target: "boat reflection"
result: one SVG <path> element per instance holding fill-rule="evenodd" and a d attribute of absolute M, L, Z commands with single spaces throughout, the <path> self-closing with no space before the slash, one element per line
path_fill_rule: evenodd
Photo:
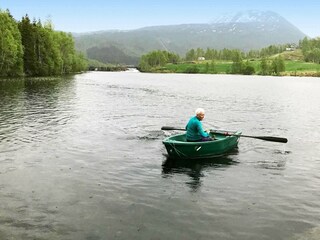
<path fill-rule="evenodd" d="M 176 174 L 186 174 L 191 179 L 185 183 L 191 188 L 189 189 L 194 192 L 198 190 L 202 183 L 204 175 L 204 171 L 208 171 L 210 170 L 226 168 L 231 166 L 237 164 L 236 157 L 239 149 L 235 149 L 227 155 L 220 156 L 212 158 L 198 159 L 193 160 L 177 159 L 173 159 L 167 156 L 165 160 L 162 165 L 162 177 L 169 178 Z"/>

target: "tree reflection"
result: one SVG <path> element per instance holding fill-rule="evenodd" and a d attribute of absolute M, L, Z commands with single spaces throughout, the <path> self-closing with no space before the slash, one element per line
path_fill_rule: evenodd
<path fill-rule="evenodd" d="M 75 94 L 73 90 L 75 81 L 73 76 L 65 76 L 61 77 L 35 78 L 0 79 L 0 139 L 2 142 L 5 138 L 9 142 L 21 141 L 23 138 L 23 142 L 39 140 L 45 137 L 54 137 L 54 134 L 49 134 L 47 131 L 49 128 L 52 133 L 56 133 L 58 129 L 63 129 L 64 125 L 72 118 L 73 100 Z"/>
<path fill-rule="evenodd" d="M 190 188 L 192 192 L 196 192 L 202 184 L 203 179 L 205 176 L 203 172 L 211 169 L 211 170 L 225 168 L 238 163 L 235 159 L 236 154 L 237 156 L 238 150 L 236 149 L 227 155 L 212 158 L 198 159 L 174 159 L 167 157 L 165 161 L 163 162 L 162 167 L 162 176 L 165 178 L 173 176 L 175 174 L 186 174 L 191 179 L 185 182 Z"/>

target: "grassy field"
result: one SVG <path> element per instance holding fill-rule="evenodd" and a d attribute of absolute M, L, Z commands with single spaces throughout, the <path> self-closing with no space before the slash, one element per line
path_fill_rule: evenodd
<path fill-rule="evenodd" d="M 229 74 L 232 66 L 232 61 L 221 61 L 215 60 L 213 65 L 211 61 L 203 61 L 183 62 L 176 64 L 168 64 L 163 67 L 154 69 L 153 72 L 174 73 L 191 73 L 214 74 Z M 285 72 L 282 72 L 281 75 L 286 76 L 313 76 L 320 77 L 320 64 L 310 63 L 303 61 L 303 56 L 301 50 L 297 50 L 295 51 L 287 51 L 270 57 L 270 59 L 280 56 L 285 60 Z M 255 74 L 259 74 L 261 70 L 260 69 L 261 59 L 251 59 L 248 64 L 255 68 Z"/>
<path fill-rule="evenodd" d="M 163 69 L 168 71 L 170 72 L 181 73 L 192 72 L 195 68 L 198 69 L 198 72 L 193 72 L 194 73 L 207 73 L 211 74 L 216 73 L 227 73 L 230 68 L 231 68 L 232 62 L 217 62 L 216 60 L 213 68 L 210 61 L 204 61 L 202 62 L 185 63 L 171 64 L 167 64 Z"/>
<path fill-rule="evenodd" d="M 202 62 L 184 63 L 172 64 L 168 64 L 163 67 L 156 70 L 156 72 L 181 73 L 193 73 L 214 74 L 225 74 L 229 73 L 232 65 L 232 62 L 219 61 L 215 61 L 213 66 L 210 61 L 200 61 Z M 302 76 L 320 76 L 320 64 L 312 63 L 308 63 L 303 61 L 295 60 L 285 60 L 285 72 L 282 72 L 281 75 Z M 255 68 L 255 74 L 259 74 L 260 70 L 260 66 L 261 60 L 252 60 L 248 63 Z"/>
<path fill-rule="evenodd" d="M 305 61 L 286 61 L 285 63 L 286 71 L 320 71 L 320 64 L 304 62 Z"/>

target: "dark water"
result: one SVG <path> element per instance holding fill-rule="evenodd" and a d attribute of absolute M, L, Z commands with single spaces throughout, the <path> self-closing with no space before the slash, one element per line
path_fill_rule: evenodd
<path fill-rule="evenodd" d="M 89 73 L 63 79 L 0 80 L 0 239 L 234 239 L 320 239 L 320 97 L 320 78 L 289 78 L 212 75 L 146 74 L 127 72 L 123 73 Z M 205 108 L 207 113 L 203 123 L 206 128 L 214 126 L 226 129 L 239 130 L 248 135 L 284 136 L 290 140 L 287 144 L 276 143 L 246 138 L 241 139 L 238 149 L 223 157 L 198 161 L 174 161 L 166 159 L 164 147 L 161 140 L 173 132 L 161 132 L 161 125 L 184 127 L 188 119 L 197 107 Z"/>

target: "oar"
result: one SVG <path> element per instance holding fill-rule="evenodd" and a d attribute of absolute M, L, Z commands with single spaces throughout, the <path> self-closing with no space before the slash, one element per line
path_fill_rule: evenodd
<path fill-rule="evenodd" d="M 238 136 L 243 137 L 252 138 L 268 141 L 277 142 L 286 143 L 288 142 L 287 138 L 278 137 L 266 136 L 254 136 L 239 134 L 231 134 L 228 132 L 221 132 L 218 130 L 219 131 L 210 130 L 210 132 L 217 133 L 217 132 L 228 136 Z"/>
<path fill-rule="evenodd" d="M 231 134 L 227 132 L 215 131 L 214 130 L 211 132 L 218 132 L 222 134 L 224 134 L 230 136 L 238 136 L 242 137 L 253 138 L 268 141 L 276 142 L 287 143 L 288 141 L 288 139 L 286 138 L 277 137 L 267 136 L 252 136 L 240 134 Z M 163 130 L 176 130 L 185 131 L 186 129 L 179 128 L 167 126 L 164 126 L 160 129 Z"/>
<path fill-rule="evenodd" d="M 165 126 L 161 127 L 161 130 L 175 130 L 186 131 L 186 129 L 178 128 L 168 126 Z"/>

